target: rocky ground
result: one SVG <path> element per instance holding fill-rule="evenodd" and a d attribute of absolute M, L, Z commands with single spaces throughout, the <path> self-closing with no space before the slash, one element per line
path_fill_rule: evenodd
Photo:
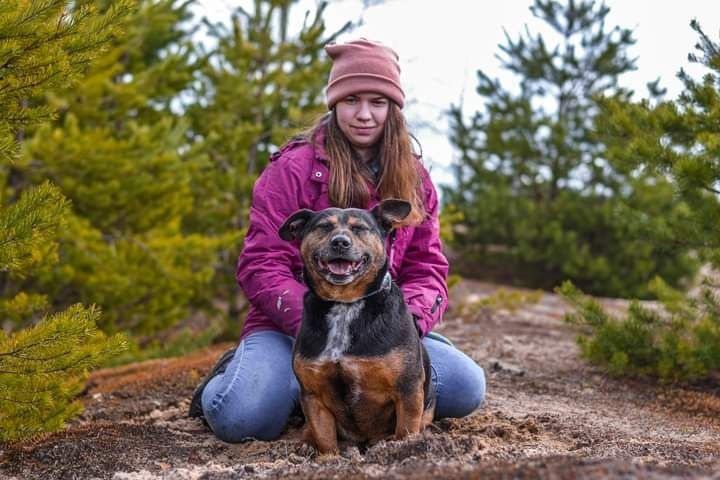
<path fill-rule="evenodd" d="M 86 412 L 63 432 L 29 443 L 0 448 L 0 478 L 41 479 L 105 478 L 118 480 L 131 479 L 340 478 L 455 478 L 512 479 L 535 478 L 562 479 L 587 478 L 720 478 L 720 386 L 686 387 L 658 386 L 647 382 L 612 379 L 579 360 L 574 331 L 561 320 L 567 307 L 556 295 L 544 294 L 538 303 L 523 305 L 519 310 L 459 308 L 495 292 L 496 286 L 465 281 L 453 290 L 455 308 L 438 329 L 487 370 L 488 390 L 486 405 L 467 418 L 437 421 L 425 433 L 411 440 L 382 442 L 366 449 L 343 444 L 341 456 L 319 456 L 300 442 L 300 419 L 294 420 L 280 439 L 273 442 L 253 441 L 235 445 L 220 442 L 198 421 L 185 418 L 190 395 L 197 383 L 227 345 L 222 345 L 182 358 L 146 362 L 94 373 L 84 398 Z M 622 302 L 608 302 L 613 307 L 622 309 Z"/>

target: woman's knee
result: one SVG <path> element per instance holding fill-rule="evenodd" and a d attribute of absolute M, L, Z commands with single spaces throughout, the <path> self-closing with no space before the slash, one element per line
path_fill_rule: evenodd
<path fill-rule="evenodd" d="M 269 440 L 277 438 L 283 431 L 289 417 L 299 398 L 299 387 L 291 366 L 291 354 L 292 342 L 290 338 L 276 332 L 259 332 L 248 337 L 241 343 L 233 359 L 224 373 L 210 380 L 203 391 L 202 404 L 204 416 L 213 432 L 222 440 L 234 443 L 250 438 Z"/>
<path fill-rule="evenodd" d="M 205 418 L 213 432 L 223 441 L 235 443 L 251 438 L 261 440 L 273 440 L 279 437 L 283 431 L 292 412 L 298 402 L 299 394 L 299 385 L 293 376 L 288 385 L 285 379 L 270 390 L 264 388 L 263 392 L 246 390 L 241 396 L 210 399 L 209 407 L 205 411 Z"/>
<path fill-rule="evenodd" d="M 437 402 L 436 417 L 462 417 L 471 413 L 484 403 L 486 391 L 486 380 L 484 370 L 471 358 L 456 348 L 434 340 L 424 341 L 429 353 L 434 374 L 434 381 L 437 393 Z"/>
<path fill-rule="evenodd" d="M 457 408 L 457 416 L 459 417 L 468 415 L 478 408 L 484 403 L 486 391 L 486 382 L 484 370 L 472 361 L 472 365 L 467 368 L 465 372 L 465 379 L 464 394 L 459 397 Z"/>
<path fill-rule="evenodd" d="M 248 439 L 273 440 L 279 437 L 286 425 L 289 414 L 281 414 L 263 409 L 242 408 L 236 405 L 226 404 L 220 404 L 217 408 L 209 410 L 206 415 L 206 419 L 210 427 L 218 438 L 226 442 L 237 443 Z"/>

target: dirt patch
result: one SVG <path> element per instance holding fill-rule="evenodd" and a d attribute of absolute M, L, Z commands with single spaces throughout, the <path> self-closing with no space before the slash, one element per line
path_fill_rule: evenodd
<path fill-rule="evenodd" d="M 275 442 L 252 441 L 234 445 L 218 441 L 201 422 L 186 418 L 189 397 L 196 385 L 227 345 L 221 345 L 184 358 L 152 361 L 94 373 L 83 397 L 86 412 L 65 431 L 36 441 L 0 448 L 0 478 L 41 479 L 101 478 L 136 479 L 339 478 L 453 478 L 514 479 L 533 478 L 720 478 L 720 387 L 714 386 L 683 388 L 610 378 L 579 360 L 574 332 L 561 321 L 566 307 L 559 297 L 547 294 L 537 303 L 512 311 L 453 311 L 439 329 L 487 370 L 488 398 L 482 408 L 466 418 L 437 420 L 424 433 L 404 441 L 381 442 L 370 447 L 341 444 L 341 456 L 319 456 L 300 441 L 301 419 L 292 419 L 286 433 Z M 455 303 L 492 294 L 496 286 L 466 281 L 454 290 Z M 622 308 L 622 302 L 610 302 L 613 308 Z"/>

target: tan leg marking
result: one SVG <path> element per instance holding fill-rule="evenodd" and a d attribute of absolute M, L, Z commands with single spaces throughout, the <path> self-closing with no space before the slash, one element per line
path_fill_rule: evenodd
<path fill-rule="evenodd" d="M 335 418 L 331 411 L 325 407 L 318 398 L 310 394 L 302 396 L 302 407 L 307 419 L 307 425 L 302 438 L 307 442 L 311 444 L 322 454 L 330 453 L 337 454 L 338 450 L 337 436 Z"/>
<path fill-rule="evenodd" d="M 415 434 L 421 431 L 423 416 L 423 405 L 424 401 L 423 394 L 423 390 L 420 386 L 411 395 L 404 397 L 400 397 L 395 400 L 396 418 L 395 439 L 401 439 L 411 434 Z"/>

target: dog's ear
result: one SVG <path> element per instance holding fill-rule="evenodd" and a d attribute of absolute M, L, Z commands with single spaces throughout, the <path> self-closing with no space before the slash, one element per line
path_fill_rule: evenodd
<path fill-rule="evenodd" d="M 395 225 L 405 219 L 410 213 L 412 208 L 410 203 L 404 200 L 394 199 L 386 199 L 371 210 L 371 213 L 381 227 L 386 233 L 391 231 Z"/>
<path fill-rule="evenodd" d="M 290 241 L 300 239 L 303 228 L 316 212 L 308 209 L 301 209 L 292 214 L 283 224 L 279 229 L 279 235 L 283 240 Z"/>

